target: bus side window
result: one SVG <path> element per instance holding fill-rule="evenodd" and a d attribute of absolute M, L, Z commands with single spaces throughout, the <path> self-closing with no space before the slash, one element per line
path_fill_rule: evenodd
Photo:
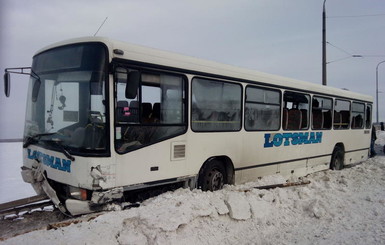
<path fill-rule="evenodd" d="M 309 116 L 310 96 L 305 94 L 289 91 L 284 92 L 284 98 L 285 108 L 283 111 L 284 115 L 283 116 L 283 130 L 294 130 L 307 129 L 309 125 Z M 287 116 L 285 115 L 287 109 Z"/>
<path fill-rule="evenodd" d="M 248 86 L 246 89 L 245 108 L 245 129 L 249 131 L 264 130 L 279 130 L 280 126 L 280 104 L 281 98 L 279 90 L 275 90 L 255 87 Z"/>
<path fill-rule="evenodd" d="M 242 95 L 242 88 L 239 84 L 205 79 L 201 78 L 194 78 L 192 82 L 192 121 L 191 126 L 194 131 L 201 131 L 205 132 L 212 131 L 237 131 L 241 129 L 241 121 Z"/>
<path fill-rule="evenodd" d="M 351 125 L 352 129 L 362 129 L 364 126 L 365 105 L 366 104 L 355 102 L 353 102 L 352 105 L 352 120 Z"/>
<path fill-rule="evenodd" d="M 312 102 L 312 128 L 315 129 L 331 129 L 332 123 L 332 99 L 315 96 L 314 95 Z"/>
<path fill-rule="evenodd" d="M 334 122 L 334 129 L 349 129 L 350 123 L 350 101 L 340 100 L 336 99 L 335 102 Z"/>

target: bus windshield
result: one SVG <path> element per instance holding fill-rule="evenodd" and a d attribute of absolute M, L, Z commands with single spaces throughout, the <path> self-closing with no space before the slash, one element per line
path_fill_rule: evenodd
<path fill-rule="evenodd" d="M 49 148 L 64 148 L 72 154 L 107 152 L 108 139 L 107 135 L 106 100 L 105 84 L 106 76 L 106 48 L 100 43 L 85 43 L 55 48 L 36 55 L 33 60 L 32 75 L 30 79 L 27 102 L 26 119 L 24 134 L 24 148 L 33 143 Z"/>

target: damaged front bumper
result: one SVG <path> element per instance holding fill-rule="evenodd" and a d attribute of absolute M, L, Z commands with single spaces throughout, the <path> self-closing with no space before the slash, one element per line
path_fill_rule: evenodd
<path fill-rule="evenodd" d="M 104 191 L 93 191 L 90 200 L 80 200 L 72 198 L 71 196 L 66 199 L 64 205 L 60 200 L 56 192 L 49 183 L 47 179 L 39 168 L 30 169 L 22 166 L 21 174 L 24 181 L 32 185 L 37 194 L 46 194 L 60 211 L 67 214 L 76 215 L 90 213 L 101 210 L 105 204 L 110 203 L 116 200 L 120 200 L 123 196 L 123 188 L 121 187 L 108 190 Z"/>
<path fill-rule="evenodd" d="M 104 205 L 112 202 L 117 200 L 121 200 L 123 196 L 123 188 L 114 188 L 114 189 L 103 191 L 93 191 L 92 195 L 91 200 L 84 201 L 70 198 L 65 201 L 65 206 L 71 215 L 76 215 L 89 213 L 102 210 Z"/>
<path fill-rule="evenodd" d="M 54 204 L 60 211 L 65 213 L 66 209 L 60 201 L 55 191 L 50 185 L 45 177 L 39 169 L 30 169 L 23 167 L 22 168 L 21 174 L 24 181 L 31 184 L 36 192 L 36 193 L 40 195 L 45 193 L 51 200 Z"/>

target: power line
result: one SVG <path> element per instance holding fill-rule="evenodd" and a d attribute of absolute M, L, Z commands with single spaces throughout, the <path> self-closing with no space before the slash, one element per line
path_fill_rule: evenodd
<path fill-rule="evenodd" d="M 343 49 L 336 46 L 329 42 L 326 43 L 341 51 L 350 56 L 350 57 L 354 55 L 349 52 Z"/>
<path fill-rule="evenodd" d="M 378 14 L 362 15 L 355 15 L 339 16 L 327 16 L 327 18 L 355 18 L 370 17 L 385 16 L 385 12 L 384 14 Z"/>

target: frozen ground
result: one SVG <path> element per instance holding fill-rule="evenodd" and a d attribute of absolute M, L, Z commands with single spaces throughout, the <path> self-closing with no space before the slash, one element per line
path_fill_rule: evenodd
<path fill-rule="evenodd" d="M 326 171 L 309 175 L 304 179 L 312 181 L 309 185 L 268 190 L 256 190 L 253 186 L 284 182 L 280 176 L 270 176 L 256 182 L 235 186 L 228 186 L 224 189 L 213 193 L 182 189 L 164 194 L 146 201 L 140 207 L 122 211 L 109 212 L 90 220 L 55 229 L 35 231 L 5 240 L 0 243 L 5 244 L 328 244 L 385 244 L 385 155 L 380 151 L 381 146 L 377 144 L 377 156 L 361 164 L 339 171 Z M 385 144 L 385 132 L 380 132 L 378 144 Z M 2 190 L 2 196 L 9 193 Z M 48 217 L 51 212 L 46 212 Z"/>

